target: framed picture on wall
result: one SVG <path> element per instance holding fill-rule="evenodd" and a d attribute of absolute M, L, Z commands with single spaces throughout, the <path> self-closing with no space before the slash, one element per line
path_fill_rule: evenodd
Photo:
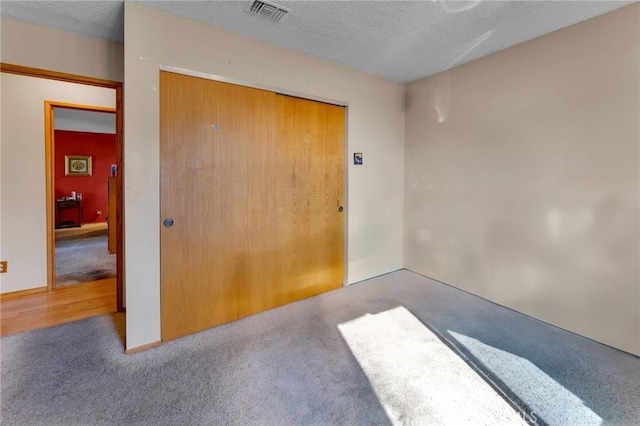
<path fill-rule="evenodd" d="M 92 176 L 92 156 L 70 155 L 65 155 L 65 176 Z"/>

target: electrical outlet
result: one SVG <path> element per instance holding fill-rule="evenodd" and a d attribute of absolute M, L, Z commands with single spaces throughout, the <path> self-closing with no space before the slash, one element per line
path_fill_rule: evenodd
<path fill-rule="evenodd" d="M 0 273 L 6 273 L 7 271 L 7 261 L 0 261 Z"/>

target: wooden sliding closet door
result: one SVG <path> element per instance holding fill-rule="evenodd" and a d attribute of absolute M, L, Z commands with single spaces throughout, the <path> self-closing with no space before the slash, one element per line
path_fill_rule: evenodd
<path fill-rule="evenodd" d="M 343 278 L 343 214 L 338 211 L 343 202 L 343 178 L 344 108 L 323 105 L 300 107 L 299 100 L 280 96 L 271 92 L 161 71 L 160 86 L 161 245 L 161 304 L 162 340 L 168 340 L 221 324 L 340 286 Z M 317 122 L 340 114 L 324 112 L 326 107 L 342 111 L 339 131 L 329 131 L 330 124 Z M 335 139 L 332 146 L 318 139 Z M 282 113 L 289 114 L 290 119 L 279 119 Z M 328 162 L 339 162 L 330 166 L 323 163 L 325 156 Z"/>
<path fill-rule="evenodd" d="M 276 136 L 277 156 L 276 215 L 278 245 L 283 253 L 279 262 L 283 279 L 286 283 L 286 290 L 278 295 L 278 302 L 286 303 L 338 288 L 343 284 L 344 262 L 344 148 L 345 111 L 343 107 L 292 97 L 277 95 L 277 132 Z"/>

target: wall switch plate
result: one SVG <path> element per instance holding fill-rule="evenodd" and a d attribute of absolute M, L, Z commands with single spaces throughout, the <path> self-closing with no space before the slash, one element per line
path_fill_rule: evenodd
<path fill-rule="evenodd" d="M 7 266 L 8 262 L 6 261 L 0 261 L 0 273 L 6 273 L 7 271 Z"/>

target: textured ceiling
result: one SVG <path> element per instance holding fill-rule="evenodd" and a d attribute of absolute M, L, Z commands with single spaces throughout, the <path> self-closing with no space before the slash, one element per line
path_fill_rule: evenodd
<path fill-rule="evenodd" d="M 81 34 L 121 42 L 124 38 L 124 4 L 122 0 L 95 1 L 77 0 L 70 1 L 30 0 L 25 1 L 7 0 L 0 0 L 0 13 L 2 17 Z"/>
<path fill-rule="evenodd" d="M 399 82 L 409 82 L 469 61 L 621 7 L 634 1 L 575 1 L 565 0 L 543 1 L 465 1 L 443 0 L 397 1 L 276 1 L 292 11 L 282 23 L 275 23 L 265 18 L 244 13 L 247 1 L 146 1 L 136 1 L 150 7 L 344 65 Z M 0 10 L 3 17 L 117 41 L 123 41 L 123 1 L 26 1 L 2 0 Z"/>

